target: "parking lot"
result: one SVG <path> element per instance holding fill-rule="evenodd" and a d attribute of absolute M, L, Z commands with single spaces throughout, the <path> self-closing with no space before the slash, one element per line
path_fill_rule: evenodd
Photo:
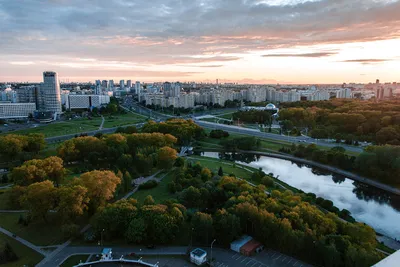
<path fill-rule="evenodd" d="M 248 257 L 232 251 L 228 256 L 227 253 L 218 253 L 216 258 L 215 267 L 234 267 L 236 266 L 253 267 L 310 267 L 312 266 L 292 257 L 288 256 L 272 250 L 266 250 L 254 256 Z"/>

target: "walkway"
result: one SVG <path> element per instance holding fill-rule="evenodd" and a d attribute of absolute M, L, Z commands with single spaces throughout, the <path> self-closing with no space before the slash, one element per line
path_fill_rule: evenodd
<path fill-rule="evenodd" d="M 98 130 L 102 130 L 103 128 L 103 124 L 104 126 L 105 119 L 103 115 L 101 115 L 102 121 L 100 125 Z"/>
<path fill-rule="evenodd" d="M 9 185 L 0 186 L 0 189 L 4 189 L 9 188 L 13 186 L 13 184 L 7 184 Z"/>
<path fill-rule="evenodd" d="M 33 244 L 26 240 L 14 235 L 14 234 L 7 230 L 1 227 L 0 228 L 0 232 L 1 232 L 6 235 L 18 241 L 24 245 L 41 254 L 45 256 L 48 255 L 44 251 L 40 249 L 41 248 Z"/>

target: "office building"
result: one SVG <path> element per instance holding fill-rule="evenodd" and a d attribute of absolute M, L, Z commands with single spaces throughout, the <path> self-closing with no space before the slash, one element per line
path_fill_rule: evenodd
<path fill-rule="evenodd" d="M 107 80 L 103 80 L 101 84 L 102 88 L 107 89 L 108 87 L 108 81 Z"/>
<path fill-rule="evenodd" d="M 59 115 L 62 111 L 61 106 L 61 95 L 60 84 L 58 78 L 57 72 L 48 71 L 44 71 L 43 76 L 44 82 L 40 86 L 40 105 L 37 109 L 53 112 Z"/>
<path fill-rule="evenodd" d="M 171 94 L 172 87 L 170 82 L 165 82 L 163 85 L 163 92 L 165 97 L 169 97 L 172 96 L 172 92 Z"/>
<path fill-rule="evenodd" d="M 124 89 L 125 85 L 125 84 L 124 80 L 120 80 L 120 89 Z"/>
<path fill-rule="evenodd" d="M 37 99 L 39 88 L 40 90 L 39 86 L 31 85 L 29 86 L 22 86 L 18 88 L 15 89 L 15 90 L 17 94 L 17 102 L 20 103 L 37 103 Z"/>
<path fill-rule="evenodd" d="M 114 87 L 114 81 L 113 80 L 109 80 L 108 85 L 108 91 L 113 91 Z"/>
<path fill-rule="evenodd" d="M 128 89 L 132 87 L 132 81 L 131 80 L 127 80 L 127 87 Z"/>
<path fill-rule="evenodd" d="M 66 109 L 72 110 L 75 109 L 88 109 L 96 107 L 100 107 L 100 106 L 108 104 L 110 101 L 110 96 L 106 95 L 80 95 L 66 94 L 65 97 L 65 105 Z"/>
<path fill-rule="evenodd" d="M 0 119 L 18 119 L 27 118 L 31 115 L 33 115 L 33 114 L 36 109 L 36 104 L 34 103 L 0 103 Z"/>

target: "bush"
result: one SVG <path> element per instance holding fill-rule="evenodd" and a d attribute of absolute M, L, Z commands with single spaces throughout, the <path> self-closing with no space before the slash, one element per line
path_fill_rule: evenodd
<path fill-rule="evenodd" d="M 225 131 L 217 129 L 218 130 L 212 130 L 210 133 L 210 137 L 213 138 L 219 139 L 229 137 L 229 133 Z"/>
<path fill-rule="evenodd" d="M 168 184 L 168 189 L 171 194 L 177 193 L 176 192 L 177 190 L 175 182 L 174 183 L 173 181 Z"/>
<path fill-rule="evenodd" d="M 138 190 L 142 190 L 154 188 L 158 185 L 158 182 L 154 180 L 149 180 L 151 181 L 148 181 L 140 185 L 139 186 Z"/>
<path fill-rule="evenodd" d="M 274 182 L 272 178 L 267 176 L 266 176 L 262 178 L 261 183 L 262 184 L 266 186 L 267 187 L 272 187 L 274 186 Z"/>

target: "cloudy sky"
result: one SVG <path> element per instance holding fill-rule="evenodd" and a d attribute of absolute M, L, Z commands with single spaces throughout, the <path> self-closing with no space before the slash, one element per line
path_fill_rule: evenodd
<path fill-rule="evenodd" d="M 263 83 L 319 83 L 370 82 L 378 78 L 384 81 L 400 81 L 400 0 L 93 0 L 0 0 L 0 81 L 40 81 L 42 70 L 56 70 L 62 80 L 91 81 L 98 79 L 130 79 L 148 82 L 169 80 L 190 81 L 201 81 L 212 80 Z"/>

